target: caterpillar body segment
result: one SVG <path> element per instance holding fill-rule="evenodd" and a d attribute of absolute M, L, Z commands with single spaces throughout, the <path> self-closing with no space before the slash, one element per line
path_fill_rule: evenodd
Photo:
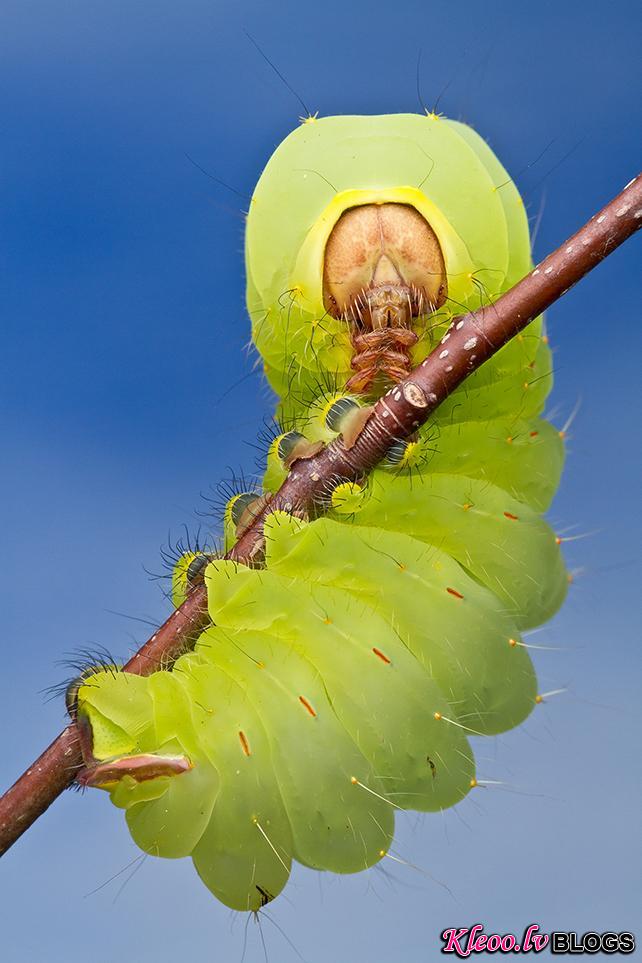
<path fill-rule="evenodd" d="M 462 731 L 435 725 L 435 713 L 449 714 L 442 693 L 401 641 L 394 628 L 375 610 L 341 589 L 316 584 L 311 592 L 304 580 L 278 576 L 269 570 L 254 573 L 233 563 L 221 563 L 216 576 L 208 571 L 210 608 L 224 626 L 232 623 L 238 630 L 259 629 L 293 641 L 316 666 L 334 710 L 347 732 L 359 745 L 386 786 L 386 794 L 394 801 L 400 796 L 399 808 L 442 809 L 460 799 L 468 791 L 473 765 Z M 446 767 L 442 779 L 436 782 L 425 765 L 426 754 L 439 753 L 447 760 L 449 748 L 460 756 Z"/>
<path fill-rule="evenodd" d="M 401 477 L 378 471 L 371 480 L 371 495 L 354 519 L 356 525 L 373 525 L 406 533 L 433 546 L 438 545 L 478 581 L 495 593 L 521 629 L 531 628 L 550 618 L 559 607 L 567 591 L 567 575 L 554 533 L 538 514 L 489 482 L 455 475 L 431 475 L 409 487 Z"/>
<path fill-rule="evenodd" d="M 293 860 L 315 869 L 344 873 L 362 871 L 382 858 L 391 846 L 396 811 L 438 811 L 458 803 L 477 782 L 469 737 L 501 733 L 523 722 L 539 700 L 534 669 L 520 633 L 547 620 L 562 603 L 569 582 L 556 536 L 542 517 L 557 488 L 564 460 L 563 439 L 541 415 L 552 385 L 551 352 L 539 318 L 463 383 L 412 438 L 393 442 L 385 459 L 365 480 L 331 479 L 316 518 L 277 512 L 265 516 L 265 561 L 253 569 L 203 552 L 188 552 L 176 563 L 173 600 L 179 606 L 195 583 L 205 583 L 212 624 L 171 670 L 142 678 L 101 671 L 78 681 L 77 715 L 89 738 L 87 781 L 105 788 L 125 814 L 133 838 L 144 851 L 169 858 L 190 855 L 203 881 L 218 898 L 235 909 L 258 910 L 277 896 L 287 882 Z M 450 327 L 461 313 L 489 303 L 530 270 L 530 244 L 523 204 L 509 176 L 483 140 L 470 128 L 442 117 L 398 116 L 311 119 L 287 137 L 267 164 L 252 198 L 246 228 L 247 296 L 254 341 L 279 400 L 280 433 L 269 444 L 263 491 L 235 493 L 222 519 L 227 550 L 297 464 L 340 435 L 347 448 L 356 438 L 372 401 L 436 348 L 447 364 Z M 472 334 L 465 347 L 474 356 L 478 335 Z"/>
<path fill-rule="evenodd" d="M 420 543 L 408 535 L 374 528 L 349 527 L 326 517 L 306 526 L 279 513 L 268 521 L 268 568 L 291 577 L 307 577 L 311 583 L 339 586 L 383 616 L 432 678 L 438 679 L 454 718 L 486 736 L 511 729 L 529 715 L 536 694 L 534 670 L 525 650 L 509 644 L 521 638 L 516 625 L 497 598 L 468 575 L 441 549 Z M 457 596 L 447 590 L 456 586 Z"/>

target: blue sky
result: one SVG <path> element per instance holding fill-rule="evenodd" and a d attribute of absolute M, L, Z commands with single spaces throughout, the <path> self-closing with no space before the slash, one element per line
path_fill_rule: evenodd
<path fill-rule="evenodd" d="M 632 2 L 448 3 L 304 3 L 32 2 L 4 0 L 0 46 L 2 170 L 0 417 L 2 425 L 0 488 L 2 654 L 0 783 L 9 783 L 65 723 L 61 702 L 45 702 L 41 690 L 66 674 L 55 662 L 77 646 L 101 642 L 123 657 L 146 637 L 146 625 L 118 614 L 161 620 L 167 610 L 159 589 L 142 568 L 159 570 L 159 545 L 197 523 L 200 494 L 235 469 L 253 470 L 253 442 L 272 401 L 247 352 L 248 326 L 243 300 L 243 207 L 270 152 L 297 122 L 301 106 L 260 57 L 243 32 L 249 30 L 311 108 L 323 114 L 418 110 L 415 70 L 422 49 L 421 95 L 449 115 L 468 120 L 488 139 L 518 183 L 534 220 L 544 205 L 534 253 L 540 257 L 567 237 L 637 172 L 639 131 L 638 6 Z M 343 879 L 301 870 L 269 914 L 308 961 L 436 960 L 441 929 L 483 921 L 488 931 L 519 932 L 532 921 L 545 929 L 639 929 L 640 775 L 638 743 L 640 675 L 639 241 L 630 242 L 548 312 L 557 376 L 551 407 L 560 426 L 577 406 L 565 476 L 550 516 L 555 527 L 591 537 L 568 543 L 567 559 L 578 575 L 563 611 L 532 641 L 560 648 L 535 654 L 543 689 L 569 687 L 515 732 L 477 747 L 481 769 L 507 785 L 484 790 L 441 818 L 409 815 L 399 821 L 396 851 L 415 865 Z M 88 896 L 138 855 L 119 816 L 101 793 L 66 794 L 2 860 L 0 914 L 6 963 L 66 963 L 72 953 L 111 963 L 133 944 L 137 963 L 176 959 L 241 961 L 245 923 L 210 898 L 187 862 L 146 860 L 122 890 L 127 873 Z M 298 958 L 268 919 L 262 924 L 271 962 Z M 264 958 L 254 921 L 247 926 L 247 963 Z M 199 172 L 186 155 L 239 192 L 227 190 Z"/>

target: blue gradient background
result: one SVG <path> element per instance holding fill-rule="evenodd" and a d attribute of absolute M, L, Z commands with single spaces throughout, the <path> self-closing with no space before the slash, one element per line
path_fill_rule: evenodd
<path fill-rule="evenodd" d="M 271 399 L 247 352 L 248 326 L 243 303 L 243 200 L 202 175 L 185 154 L 247 196 L 272 149 L 295 124 L 301 108 L 242 33 L 249 29 L 312 108 L 322 114 L 416 110 L 415 65 L 422 47 L 422 95 L 430 105 L 447 84 L 439 109 L 475 124 L 514 175 L 533 219 L 546 201 L 534 253 L 540 257 L 568 236 L 637 172 L 639 128 L 638 3 L 504 3 L 254 3 L 4 2 L 1 16 L 2 216 L 1 464 L 1 621 L 0 782 L 9 783 L 65 723 L 61 702 L 45 703 L 40 690 L 66 675 L 55 661 L 77 645 L 100 641 L 123 657 L 146 637 L 145 626 L 109 611 L 162 620 L 168 609 L 141 566 L 158 569 L 159 545 L 184 522 L 194 528 L 200 493 L 236 467 L 253 468 L 253 442 Z M 477 746 L 480 774 L 506 786 L 478 791 L 443 817 L 400 817 L 395 852 L 449 886 L 454 896 L 426 875 L 395 863 L 357 877 L 336 878 L 301 869 L 269 914 L 308 961 L 436 961 L 443 927 L 483 922 L 488 932 L 519 932 L 532 921 L 544 929 L 639 929 L 640 918 L 639 613 L 639 410 L 640 332 L 639 243 L 632 240 L 548 313 L 558 379 L 551 404 L 561 426 L 581 399 L 572 429 L 566 473 L 550 517 L 559 529 L 592 536 L 567 545 L 568 564 L 579 572 L 562 613 L 531 641 L 561 650 L 534 652 L 543 690 L 568 686 L 517 731 Z M 0 911 L 4 963 L 55 963 L 80 958 L 96 961 L 241 961 L 246 921 L 213 901 L 187 862 L 146 860 L 121 892 L 127 873 L 88 896 L 137 856 L 120 816 L 102 793 L 65 794 L 1 862 Z M 298 956 L 268 919 L 262 924 L 270 961 L 290 962 Z M 249 920 L 245 961 L 263 960 L 259 928 Z"/>

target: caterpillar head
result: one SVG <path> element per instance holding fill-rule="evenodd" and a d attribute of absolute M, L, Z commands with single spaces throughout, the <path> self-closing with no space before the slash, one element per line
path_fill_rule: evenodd
<path fill-rule="evenodd" d="M 441 118 L 407 114 L 375 117 L 329 117 L 301 126 L 286 138 L 267 164 L 252 198 L 246 230 L 247 296 L 255 343 L 264 360 L 267 376 L 292 415 L 301 412 L 301 399 L 318 381 L 320 371 L 332 376 L 338 389 L 366 395 L 379 391 L 383 383 L 399 380 L 432 349 L 434 328 L 441 335 L 451 316 L 492 297 L 527 271 L 530 264 L 528 229 L 523 205 L 512 182 L 483 140 L 467 126 Z"/>
<path fill-rule="evenodd" d="M 325 310 L 334 317 L 358 320 L 363 328 L 373 330 L 389 326 L 409 326 L 413 318 L 444 304 L 447 288 L 443 256 L 437 236 L 423 216 L 412 205 L 390 202 L 365 204 L 347 209 L 334 225 L 325 247 L 323 269 L 323 298 Z"/>

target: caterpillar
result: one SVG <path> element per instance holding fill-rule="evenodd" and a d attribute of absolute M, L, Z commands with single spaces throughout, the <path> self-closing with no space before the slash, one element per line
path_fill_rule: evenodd
<path fill-rule="evenodd" d="M 198 549 L 179 558 L 173 576 L 173 603 L 180 605 L 194 583 L 205 581 L 211 624 L 172 668 L 144 678 L 100 669 L 74 683 L 72 700 L 86 763 L 80 783 L 108 790 L 141 850 L 169 858 L 190 856 L 201 879 L 218 899 L 236 910 L 257 911 L 276 897 L 287 883 L 293 860 L 318 870 L 353 874 L 376 864 L 391 850 L 396 811 L 438 812 L 461 801 L 478 783 L 469 735 L 493 736 L 521 724 L 541 697 L 521 633 L 547 620 L 563 602 L 568 582 L 558 539 L 543 518 L 559 482 L 564 456 L 563 437 L 541 416 L 552 382 L 550 350 L 540 317 L 467 380 L 411 439 L 393 443 L 383 463 L 361 482 L 332 478 L 317 513 L 275 511 L 265 517 L 265 558 L 260 566 L 247 567 Z M 450 325 L 456 316 L 492 301 L 531 267 L 529 228 L 518 190 L 487 144 L 471 128 L 438 115 L 310 117 L 275 150 L 254 190 L 246 225 L 247 302 L 253 340 L 277 396 L 279 430 L 269 446 L 262 490 L 235 493 L 226 506 L 223 522 L 226 549 L 301 460 L 340 434 L 347 445 L 357 436 L 371 401 L 396 383 L 437 346 L 447 360 Z"/>

